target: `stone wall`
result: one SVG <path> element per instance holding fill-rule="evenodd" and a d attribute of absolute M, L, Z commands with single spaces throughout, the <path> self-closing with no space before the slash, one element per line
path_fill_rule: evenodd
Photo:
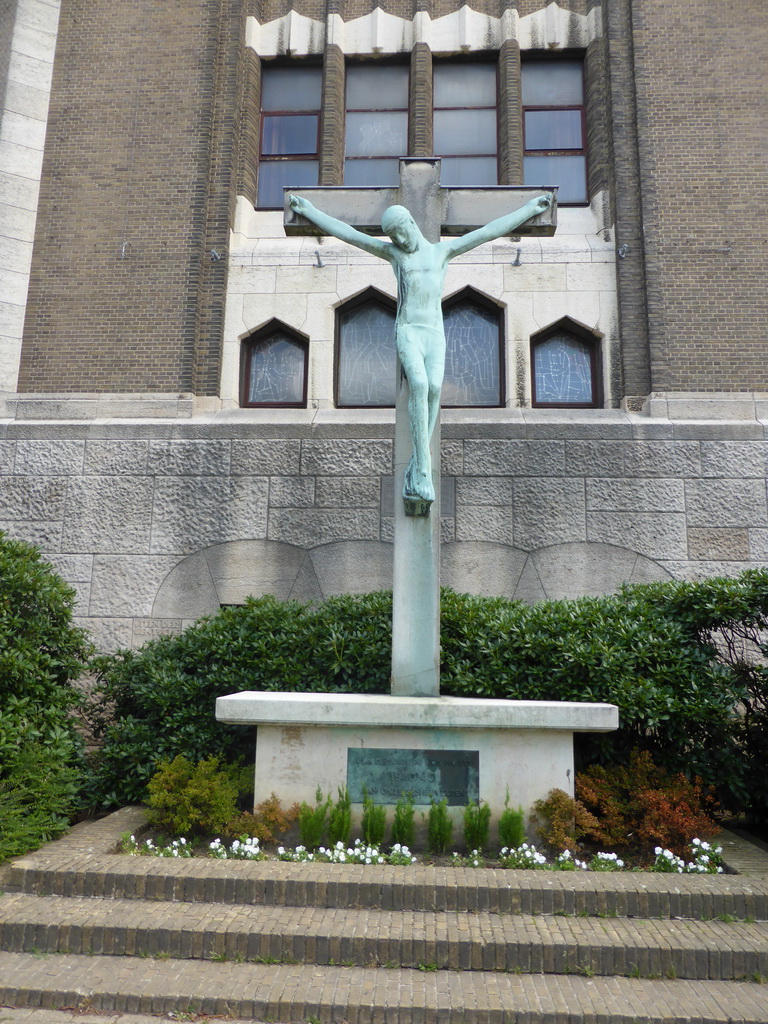
<path fill-rule="evenodd" d="M 58 421 L 28 418 L 35 412 L 22 400 L 3 423 L 0 445 L 0 529 L 37 544 L 78 593 L 78 615 L 103 648 L 135 645 L 253 593 L 312 600 L 343 592 L 359 592 L 390 586 L 393 495 L 391 412 L 355 412 L 355 418 L 297 410 L 269 421 L 259 412 L 176 418 L 159 419 Z M 739 414 L 751 406 L 751 418 L 698 421 L 678 419 L 674 401 L 663 400 L 664 416 L 603 411 L 563 414 L 536 411 L 446 412 L 443 426 L 442 581 L 460 590 L 530 599 L 612 592 L 623 582 L 737 573 L 749 565 L 768 565 L 768 507 L 766 501 L 766 403 L 744 395 Z"/>

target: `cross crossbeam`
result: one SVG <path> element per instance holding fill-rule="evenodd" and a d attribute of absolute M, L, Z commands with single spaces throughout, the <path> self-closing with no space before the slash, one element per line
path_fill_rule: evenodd
<path fill-rule="evenodd" d="M 505 213 L 512 213 L 546 190 L 556 196 L 556 189 L 549 187 L 532 188 L 523 186 L 455 187 L 440 187 L 440 158 L 428 159 L 404 158 L 400 162 L 400 185 L 388 187 L 311 186 L 285 190 L 284 227 L 287 235 L 318 235 L 323 234 L 313 223 L 293 212 L 288 202 L 287 194 L 295 194 L 306 198 L 325 212 L 368 234 L 381 235 L 381 217 L 388 206 L 399 205 L 408 209 L 426 238 L 434 242 L 441 236 L 461 235 L 486 224 Z M 556 229 L 556 201 L 549 209 L 515 230 L 515 235 L 553 235 Z"/>

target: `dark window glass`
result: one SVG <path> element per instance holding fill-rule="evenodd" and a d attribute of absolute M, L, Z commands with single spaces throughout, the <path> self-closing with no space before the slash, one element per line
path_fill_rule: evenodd
<path fill-rule="evenodd" d="M 262 156 L 315 153 L 319 119 L 318 115 L 264 115 L 262 141 Z"/>
<path fill-rule="evenodd" d="M 435 63 L 433 74 L 433 146 L 435 154 L 443 158 L 441 168 L 441 183 L 446 186 L 461 185 L 494 185 L 498 183 L 497 153 L 497 102 L 496 69 L 492 63 Z"/>
<path fill-rule="evenodd" d="M 374 299 L 338 313 L 337 402 L 339 406 L 391 407 L 396 403 L 396 354 L 394 334 L 395 316 L 394 305 L 390 308 Z M 500 313 L 472 299 L 454 301 L 444 311 L 446 339 L 446 366 L 442 397 L 443 407 L 485 407 L 503 404 Z"/>
<path fill-rule="evenodd" d="M 532 343 L 533 381 L 533 405 L 538 406 L 544 405 L 593 407 L 599 404 L 598 339 L 590 340 L 579 338 L 565 330 L 557 330 Z"/>
<path fill-rule="evenodd" d="M 259 169 L 257 206 L 261 208 L 281 208 L 283 204 L 283 188 L 318 184 L 318 146 L 322 73 L 321 68 L 272 68 L 266 67 L 262 77 L 261 153 Z"/>
<path fill-rule="evenodd" d="M 246 406 L 265 405 L 302 406 L 306 404 L 307 346 L 284 331 L 276 330 L 266 337 L 247 341 L 245 345 L 244 392 L 242 404 Z"/>
<path fill-rule="evenodd" d="M 407 154 L 408 144 L 408 101 L 409 71 L 406 65 L 352 65 L 347 68 L 346 81 L 345 172 L 345 185 L 390 185 L 398 183 L 399 158 Z"/>
<path fill-rule="evenodd" d="M 525 62 L 522 69 L 522 94 L 524 113 L 524 154 L 523 169 L 524 185 L 559 186 L 558 203 L 584 203 L 588 202 L 587 183 L 583 66 L 581 61 L 546 61 Z"/>

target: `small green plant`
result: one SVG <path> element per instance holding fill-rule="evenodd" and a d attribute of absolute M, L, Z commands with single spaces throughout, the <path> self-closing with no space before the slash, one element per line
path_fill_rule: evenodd
<path fill-rule="evenodd" d="M 463 817 L 463 833 L 467 850 L 477 852 L 487 848 L 491 814 L 491 809 L 487 802 L 471 802 L 465 807 Z"/>
<path fill-rule="evenodd" d="M 328 825 L 328 840 L 330 844 L 335 845 L 340 842 L 346 847 L 349 843 L 352 822 L 351 799 L 347 786 L 339 786 L 338 791 L 338 799 L 330 810 Z"/>
<path fill-rule="evenodd" d="M 503 847 L 514 848 L 520 847 L 525 840 L 524 813 L 522 806 L 515 809 L 509 808 L 509 790 L 507 786 L 504 808 L 499 818 L 498 827 L 499 844 Z"/>
<path fill-rule="evenodd" d="M 391 835 L 391 843 L 393 847 L 398 844 L 409 848 L 413 846 L 414 840 L 414 810 L 412 792 L 402 794 L 395 807 Z"/>
<path fill-rule="evenodd" d="M 237 813 L 237 800 L 242 788 L 240 778 L 243 769 L 220 768 L 218 758 L 212 757 L 193 764 L 181 753 L 170 762 L 161 762 L 158 772 L 149 781 L 148 818 L 151 825 L 175 836 L 226 831 L 229 823 Z"/>
<path fill-rule="evenodd" d="M 386 829 L 386 807 L 376 805 L 368 793 L 367 788 L 363 785 L 363 812 L 361 822 L 364 843 L 370 846 L 380 846 L 383 841 Z"/>
<path fill-rule="evenodd" d="M 332 804 L 332 798 L 330 794 L 324 801 L 320 786 L 316 792 L 316 802 L 314 808 L 303 801 L 300 807 L 298 821 L 301 844 L 308 850 L 314 850 L 322 843 L 326 827 L 326 819 Z"/>
<path fill-rule="evenodd" d="M 437 803 L 432 796 L 430 800 L 430 807 L 427 820 L 427 845 L 430 852 L 436 855 L 444 854 L 450 843 L 454 823 L 447 813 L 447 798 L 444 798 Z"/>

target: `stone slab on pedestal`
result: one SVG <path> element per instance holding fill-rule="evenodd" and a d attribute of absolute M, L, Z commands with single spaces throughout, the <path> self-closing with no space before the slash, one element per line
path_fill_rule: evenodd
<path fill-rule="evenodd" d="M 509 792 L 509 806 L 523 805 L 527 819 L 533 804 L 557 787 L 573 795 L 573 732 L 612 731 L 618 727 L 618 709 L 610 704 L 374 695 L 248 691 L 217 698 L 216 719 L 231 724 L 256 725 L 255 804 L 276 793 L 284 804 L 305 801 L 313 805 L 317 788 L 336 797 L 338 787 L 346 785 L 355 799 L 364 783 L 375 802 L 392 807 L 402 793 L 412 791 L 416 808 L 426 810 L 431 794 L 438 800 L 446 795 L 459 839 L 463 808 L 469 800 L 478 798 L 490 805 L 494 827 Z M 362 806 L 353 804 L 353 817 L 358 823 Z"/>

